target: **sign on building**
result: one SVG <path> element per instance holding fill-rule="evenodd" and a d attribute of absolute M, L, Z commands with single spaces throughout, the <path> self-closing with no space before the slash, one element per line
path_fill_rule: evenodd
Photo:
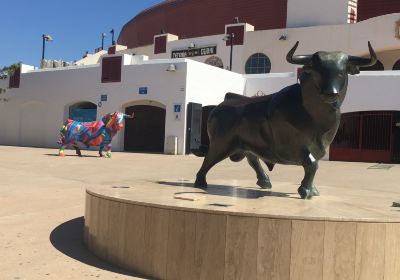
<path fill-rule="evenodd" d="M 139 94 L 147 94 L 148 92 L 148 88 L 146 87 L 140 87 L 139 90 Z"/>
<path fill-rule="evenodd" d="M 176 50 L 171 52 L 171 58 L 179 58 L 194 57 L 198 56 L 215 55 L 217 52 L 217 46 L 206 46 L 208 47 L 193 48 L 180 50 Z"/>

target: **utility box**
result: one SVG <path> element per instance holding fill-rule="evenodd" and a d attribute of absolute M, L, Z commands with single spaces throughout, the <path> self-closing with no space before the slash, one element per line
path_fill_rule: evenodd
<path fill-rule="evenodd" d="M 169 136 L 167 137 L 166 146 L 166 154 L 178 155 L 178 137 L 176 136 Z"/>

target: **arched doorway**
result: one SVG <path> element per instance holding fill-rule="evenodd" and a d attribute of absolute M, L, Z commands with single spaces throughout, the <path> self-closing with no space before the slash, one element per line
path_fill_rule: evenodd
<path fill-rule="evenodd" d="M 150 105 L 134 105 L 126 108 L 125 111 L 126 114 L 132 114 L 134 111 L 134 119 L 126 119 L 124 138 L 124 151 L 150 152 L 164 152 L 165 132 L 165 123 L 166 109 L 161 107 Z"/>
<path fill-rule="evenodd" d="M 96 121 L 97 115 L 97 105 L 93 103 L 89 102 L 79 102 L 69 106 L 69 113 L 68 118 L 76 121 L 85 122 L 89 122 Z"/>

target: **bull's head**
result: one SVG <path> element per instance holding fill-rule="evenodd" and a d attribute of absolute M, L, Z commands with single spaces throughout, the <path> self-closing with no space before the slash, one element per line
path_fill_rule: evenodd
<path fill-rule="evenodd" d="M 133 118 L 134 114 L 132 112 L 132 115 L 128 115 L 120 112 L 113 112 L 115 113 L 111 113 L 104 116 L 102 120 L 108 130 L 116 132 L 124 127 L 123 123 L 124 119 L 129 118 Z"/>
<path fill-rule="evenodd" d="M 317 88 L 321 98 L 328 103 L 334 103 L 343 98 L 346 91 L 348 79 L 348 74 L 354 75 L 359 73 L 359 67 L 366 67 L 374 65 L 377 61 L 376 55 L 370 43 L 368 43 L 370 58 L 366 58 L 350 56 L 342 52 L 317 52 L 311 55 L 299 55 L 293 56 L 298 46 L 299 42 L 297 41 L 295 45 L 288 53 L 286 58 L 289 63 L 300 65 L 303 65 L 304 74 L 307 79 L 310 78 L 312 82 Z"/>

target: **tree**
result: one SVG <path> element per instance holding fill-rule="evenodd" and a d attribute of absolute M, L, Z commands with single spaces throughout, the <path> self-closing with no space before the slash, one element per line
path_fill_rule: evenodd
<path fill-rule="evenodd" d="M 4 66 L 0 71 L 0 78 L 3 79 L 7 78 L 7 77 L 12 75 L 16 70 L 17 69 L 21 66 L 21 62 L 17 62 L 19 63 L 15 63 L 9 66 Z"/>

